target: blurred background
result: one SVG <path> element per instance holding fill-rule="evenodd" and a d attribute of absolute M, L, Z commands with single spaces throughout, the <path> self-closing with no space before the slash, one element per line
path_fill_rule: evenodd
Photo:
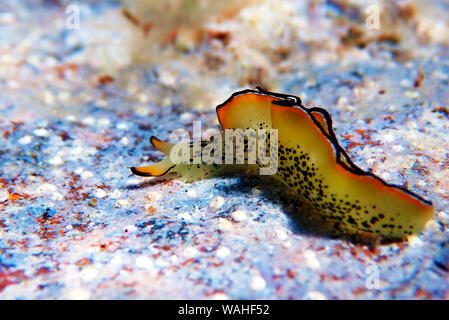
<path fill-rule="evenodd" d="M 10 64 L 22 60 L 32 67 L 45 67 L 71 73 L 75 67 L 88 67 L 88 76 L 84 81 L 95 81 L 96 74 L 113 76 L 119 88 L 131 87 L 130 96 L 146 95 L 149 101 L 157 104 L 175 102 L 186 108 L 200 110 L 211 109 L 237 89 L 260 85 L 269 90 L 285 90 L 286 82 L 299 94 L 304 83 L 295 86 L 291 78 L 313 82 L 314 75 L 310 68 L 338 65 L 349 69 L 352 64 L 376 60 L 384 64 L 384 69 L 391 63 L 405 63 L 436 56 L 448 46 L 448 1 L 291 1 L 253 0 L 233 1 L 181 0 L 149 1 L 91 1 L 73 2 L 57 0 L 53 1 L 20 1 L 14 4 L 1 3 L 2 53 L 3 51 L 2 77 L 8 78 L 17 73 Z M 48 88 L 43 82 L 38 85 L 45 88 L 36 97 L 48 101 L 57 89 L 56 80 L 47 75 Z M 138 79 L 137 68 L 146 77 L 154 77 L 153 81 Z M 122 73 L 130 70 L 131 75 Z M 12 79 L 22 82 L 26 79 Z"/>

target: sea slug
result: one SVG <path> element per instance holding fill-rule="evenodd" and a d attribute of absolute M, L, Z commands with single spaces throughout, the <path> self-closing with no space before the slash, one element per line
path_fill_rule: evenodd
<path fill-rule="evenodd" d="M 226 138 L 215 136 L 211 141 L 187 142 L 172 144 L 152 137 L 151 142 L 157 149 L 168 155 L 179 154 L 180 150 L 188 151 L 188 159 L 182 163 L 174 163 L 170 156 L 153 165 L 131 169 L 134 174 L 145 176 L 159 176 L 171 171 L 175 172 L 189 180 L 215 176 L 230 172 L 243 171 L 256 174 L 276 160 L 273 176 L 298 196 L 298 200 L 307 202 L 318 212 L 337 224 L 352 230 L 375 235 L 385 239 L 399 240 L 421 232 L 434 213 L 431 202 L 399 186 L 387 183 L 380 178 L 357 167 L 339 144 L 333 131 L 331 117 L 325 109 L 304 107 L 300 98 L 294 96 L 269 92 L 258 87 L 254 90 L 246 90 L 234 93 L 230 98 L 216 108 L 219 123 L 226 134 L 229 129 L 240 130 L 240 136 L 235 133 L 236 143 L 235 152 L 225 145 Z M 192 160 L 200 153 L 208 154 L 212 160 L 206 163 Z M 249 161 L 255 150 L 262 154 L 262 158 Z M 229 151 L 233 155 L 234 165 L 224 160 Z M 243 146 L 246 163 L 242 162 L 242 153 L 237 152 Z M 265 140 L 270 140 L 270 144 L 265 144 Z M 274 140 L 273 133 L 277 136 Z M 257 135 L 256 141 L 252 140 Z"/>

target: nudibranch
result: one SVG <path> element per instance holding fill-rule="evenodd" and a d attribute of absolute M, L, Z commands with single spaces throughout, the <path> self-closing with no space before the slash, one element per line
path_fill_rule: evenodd
<path fill-rule="evenodd" d="M 254 90 L 249 89 L 234 93 L 230 98 L 216 108 L 218 119 L 222 129 L 261 130 L 277 129 L 277 139 L 278 167 L 273 177 L 290 189 L 300 201 L 306 202 L 327 219 L 344 228 L 358 232 L 371 234 L 386 240 L 400 240 L 421 232 L 433 215 L 432 203 L 399 186 L 388 183 L 371 173 L 364 171 L 354 164 L 338 142 L 332 126 L 332 120 L 328 112 L 321 108 L 306 108 L 299 97 L 265 91 L 259 87 Z M 159 176 L 171 171 L 189 179 L 212 177 L 236 170 L 256 173 L 260 163 L 240 165 L 184 163 L 174 164 L 169 157 L 153 165 L 131 169 L 134 174 L 144 176 Z M 149 140 L 159 150 L 169 156 L 175 145 L 153 137 Z M 207 148 L 211 142 L 201 141 L 201 149 Z M 191 151 L 190 156 L 194 154 L 193 145 L 191 141 L 187 146 Z M 250 146 L 245 143 L 245 158 L 250 151 Z"/>

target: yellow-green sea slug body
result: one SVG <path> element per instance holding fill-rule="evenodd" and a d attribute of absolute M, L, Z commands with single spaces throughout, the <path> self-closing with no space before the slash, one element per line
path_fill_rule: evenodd
<path fill-rule="evenodd" d="M 294 193 L 300 201 L 307 202 L 318 212 L 327 218 L 349 229 L 380 236 L 384 239 L 404 239 L 411 235 L 420 233 L 433 215 L 434 210 L 430 202 L 398 186 L 389 184 L 373 174 L 365 172 L 355 165 L 339 144 L 333 131 L 331 118 L 326 110 L 319 108 L 305 108 L 298 97 L 270 92 L 258 88 L 254 90 L 246 90 L 234 93 L 227 101 L 217 107 L 217 113 L 220 124 L 223 129 L 261 130 L 277 129 L 278 151 L 277 170 L 273 177 L 282 183 Z M 190 180 L 220 175 L 236 170 L 257 174 L 260 163 L 252 164 L 207 164 L 174 164 L 168 157 L 160 162 L 146 167 L 132 168 L 132 173 L 143 176 L 160 176 L 169 171 L 174 171 Z M 151 142 L 159 150 L 169 155 L 174 145 L 152 137 Z M 245 158 L 252 148 L 245 143 Z M 202 142 L 201 148 L 207 147 L 210 142 Z"/>

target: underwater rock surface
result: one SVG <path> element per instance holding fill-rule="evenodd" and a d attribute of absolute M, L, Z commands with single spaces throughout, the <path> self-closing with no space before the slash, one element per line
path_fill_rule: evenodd
<path fill-rule="evenodd" d="M 165 140 L 176 127 L 192 130 L 192 121 L 200 120 L 204 129 L 218 127 L 214 104 L 207 99 L 204 106 L 196 108 L 181 89 L 184 83 L 198 81 L 197 87 L 215 86 L 212 101 L 222 102 L 240 87 L 252 87 L 251 81 L 242 83 L 231 74 L 208 83 L 199 71 L 195 74 L 184 58 L 146 67 L 130 62 L 125 40 L 135 32 L 125 21 L 117 22 L 122 7 L 119 2 L 83 3 L 80 7 L 80 29 L 66 28 L 66 2 L 24 1 L 19 4 L 0 4 L 0 189 L 0 299 L 412 299 L 449 298 L 449 89 L 449 49 L 436 34 L 425 43 L 401 49 L 401 57 L 408 54 L 413 58 L 397 59 L 395 44 L 381 42 L 343 49 L 351 52 L 344 61 L 326 55 L 317 63 L 302 54 L 274 73 L 278 83 L 273 85 L 276 91 L 300 96 L 307 107 L 322 106 L 333 116 L 336 135 L 355 163 L 365 170 L 370 169 L 388 182 L 403 185 L 434 203 L 435 216 L 423 233 L 407 242 L 378 246 L 375 250 L 363 245 L 311 233 L 284 199 L 281 185 L 269 186 L 257 177 L 228 177 L 185 183 L 175 178 L 143 178 L 132 175 L 128 167 L 161 160 L 164 155 L 150 147 L 149 138 L 154 135 Z M 326 26 L 330 20 L 347 15 L 345 6 L 315 9 L 314 19 L 300 20 L 302 26 L 313 29 L 311 23 Z M 303 51 L 316 54 L 315 43 L 298 30 L 297 46 Z M 301 17 L 300 6 L 291 1 L 293 13 Z M 335 33 L 326 40 L 332 43 L 340 41 Z M 176 74 L 165 70 L 167 64 L 176 69 Z"/>

